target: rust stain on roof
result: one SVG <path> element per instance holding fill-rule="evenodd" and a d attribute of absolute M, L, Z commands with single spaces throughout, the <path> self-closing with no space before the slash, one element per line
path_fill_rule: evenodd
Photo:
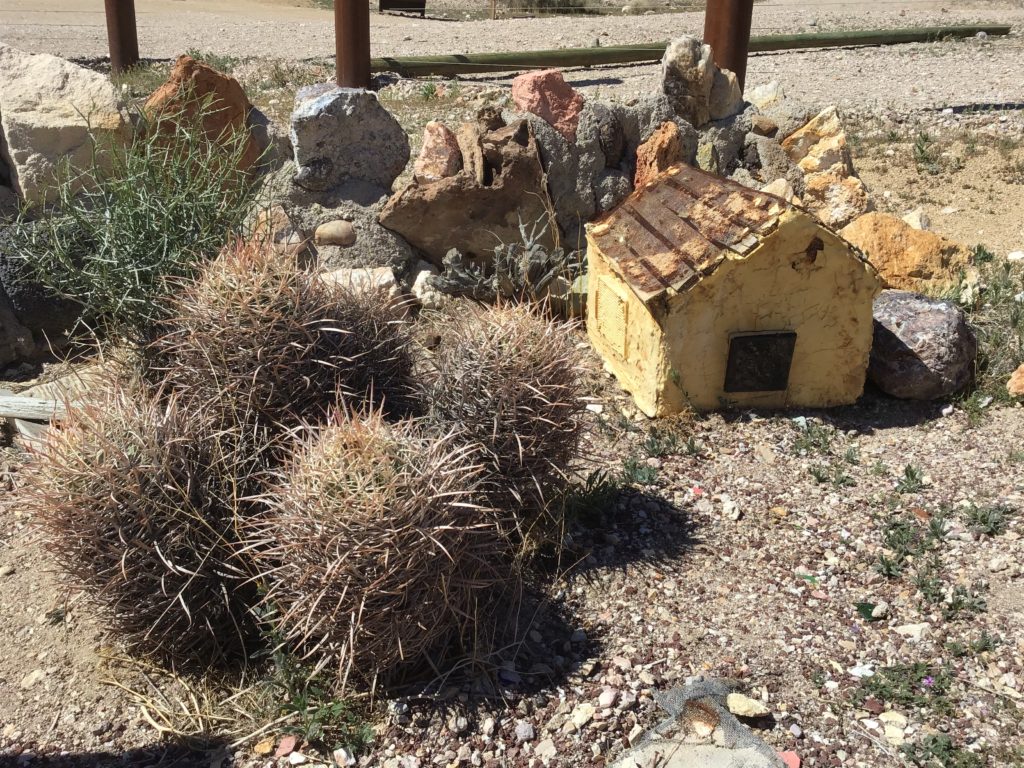
<path fill-rule="evenodd" d="M 780 216 L 792 206 L 781 198 L 754 190 L 686 165 L 676 165 L 636 192 L 607 216 L 589 228 L 591 239 L 641 299 L 646 303 L 669 288 L 683 292 L 717 267 L 725 259 L 727 250 L 743 256 L 749 253 L 762 237 L 774 228 Z"/>

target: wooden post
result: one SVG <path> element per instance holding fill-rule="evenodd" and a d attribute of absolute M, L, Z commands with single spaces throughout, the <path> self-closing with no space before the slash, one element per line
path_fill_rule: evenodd
<path fill-rule="evenodd" d="M 108 41 L 112 73 L 119 73 L 139 63 L 139 53 L 134 0 L 105 0 L 105 12 Z"/>
<path fill-rule="evenodd" d="M 497 0 L 490 0 L 490 16 L 491 20 L 495 20 L 497 17 Z"/>
<path fill-rule="evenodd" d="M 334 0 L 336 56 L 336 81 L 339 86 L 350 88 L 370 88 L 370 35 L 369 6 L 367 0 Z"/>
<path fill-rule="evenodd" d="M 729 69 L 736 74 L 741 90 L 744 86 L 750 37 L 753 5 L 753 0 L 707 0 L 704 31 L 704 42 L 712 47 L 715 62 L 720 68 Z"/>

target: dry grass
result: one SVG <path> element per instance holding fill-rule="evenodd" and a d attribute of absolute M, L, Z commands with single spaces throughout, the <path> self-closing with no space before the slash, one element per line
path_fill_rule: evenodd
<path fill-rule="evenodd" d="M 378 414 L 363 417 L 338 416 L 318 433 L 309 433 L 270 499 L 271 512 L 250 526 L 249 546 L 267 587 L 267 602 L 276 612 L 272 619 L 276 632 L 303 660 L 334 674 L 342 691 L 353 678 L 364 684 L 384 683 L 483 626 L 484 609 L 505 594 L 517 595 L 517 578 L 507 542 L 498 533 L 489 512 L 480 505 L 483 468 L 479 451 L 454 435 L 426 437 L 413 421 L 390 425 Z"/>
<path fill-rule="evenodd" d="M 568 326 L 539 316 L 525 304 L 484 308 L 461 303 L 456 310 L 434 320 L 440 342 L 424 372 L 429 418 L 441 431 L 455 429 L 485 450 L 488 502 L 505 517 L 506 532 L 530 550 L 547 538 L 560 521 L 553 519 L 552 502 L 561 496 L 567 484 L 567 472 L 578 454 L 582 412 L 580 359 Z"/>
<path fill-rule="evenodd" d="M 256 632 L 249 610 L 256 597 L 234 543 L 237 518 L 250 512 L 249 496 L 258 475 L 258 457 L 238 451 L 237 435 L 209 430 L 202 413 L 182 406 L 174 399 L 163 403 L 137 388 L 114 387 L 95 402 L 79 410 L 33 454 L 21 500 L 43 528 L 50 551 L 75 584 L 87 592 L 100 613 L 134 651 L 166 661 L 202 666 L 245 655 Z"/>
<path fill-rule="evenodd" d="M 187 286 L 172 301 L 172 316 L 165 333 L 152 344 L 149 378 L 160 378 L 189 402 L 216 404 L 223 424 L 258 424 L 264 428 L 287 429 L 305 421 L 318 421 L 340 401 L 348 408 L 378 407 L 400 416 L 414 409 L 411 375 L 413 362 L 408 325 L 399 306 L 382 293 L 354 291 L 322 282 L 315 273 L 254 244 L 237 242 L 209 264 L 196 282 Z"/>

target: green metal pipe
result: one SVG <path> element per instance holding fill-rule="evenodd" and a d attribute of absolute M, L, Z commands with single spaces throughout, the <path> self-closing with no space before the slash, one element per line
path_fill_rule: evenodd
<path fill-rule="evenodd" d="M 390 71 L 407 77 L 452 76 L 466 74 L 517 71 L 552 67 L 569 68 L 601 65 L 655 62 L 662 58 L 667 42 L 636 45 L 434 56 L 385 57 L 371 59 L 371 70 L 375 72 Z M 887 45 L 967 38 L 983 32 L 990 36 L 1004 36 L 1010 33 L 1010 25 L 967 25 L 906 29 L 848 31 L 750 37 L 749 53 L 816 48 Z"/>

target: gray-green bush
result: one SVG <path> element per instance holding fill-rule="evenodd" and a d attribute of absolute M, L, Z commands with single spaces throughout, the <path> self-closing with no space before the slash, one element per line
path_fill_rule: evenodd
<path fill-rule="evenodd" d="M 146 334 L 153 324 L 164 317 L 167 309 L 160 298 L 167 292 L 168 280 L 192 276 L 198 265 L 217 253 L 243 222 L 254 191 L 254 180 L 239 165 L 248 137 L 244 130 L 210 140 L 201 121 L 209 106 L 192 117 L 170 113 L 151 119 L 141 118 L 133 138 L 122 146 L 95 146 L 90 167 L 82 169 L 65 166 L 60 172 L 54 206 L 30 227 L 24 217 L 15 226 L 15 236 L 35 278 L 58 294 L 80 302 L 88 325 L 116 335 L 135 337 Z"/>

